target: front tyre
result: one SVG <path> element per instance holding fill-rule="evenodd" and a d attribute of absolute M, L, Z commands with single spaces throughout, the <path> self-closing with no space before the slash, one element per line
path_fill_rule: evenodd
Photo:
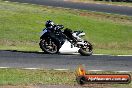
<path fill-rule="evenodd" d="M 92 55 L 93 51 L 91 50 L 93 49 L 92 45 L 88 42 L 86 42 L 86 44 L 82 47 L 80 48 L 78 52 L 83 56 L 88 56 Z"/>
<path fill-rule="evenodd" d="M 53 38 L 52 40 L 49 36 L 48 38 L 41 39 L 40 44 L 39 42 L 40 47 L 45 53 L 50 54 L 54 54 L 58 53 L 58 47 L 56 42 L 54 40 L 53 42 Z"/>

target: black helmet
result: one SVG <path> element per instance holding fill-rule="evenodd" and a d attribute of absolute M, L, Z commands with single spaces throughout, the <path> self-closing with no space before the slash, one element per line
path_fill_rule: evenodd
<path fill-rule="evenodd" d="M 45 24 L 46 28 L 53 28 L 54 24 L 54 22 L 50 20 L 48 20 Z"/>

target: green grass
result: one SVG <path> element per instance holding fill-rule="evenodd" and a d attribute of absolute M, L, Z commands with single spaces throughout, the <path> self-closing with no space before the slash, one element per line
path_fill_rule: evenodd
<path fill-rule="evenodd" d="M 106 54 L 119 55 L 131 55 L 132 54 L 132 50 L 123 50 L 111 49 L 94 49 L 94 52 L 96 52 L 96 54 Z"/>
<path fill-rule="evenodd" d="M 0 85 L 23 85 L 38 84 L 72 84 L 76 83 L 75 80 L 75 76 L 73 72 L 65 71 L 61 72 L 63 71 L 56 72 L 58 71 L 50 70 L 30 70 L 14 69 L 0 69 Z"/>
<path fill-rule="evenodd" d="M 23 85 L 21 86 L 27 85 L 25 86 L 32 85 L 37 85 L 41 84 L 46 85 L 70 85 L 74 86 L 72 85 L 77 85 L 76 79 L 75 72 L 71 71 L 63 71 L 47 70 L 32 70 L 16 69 L 0 69 L 0 85 L 12 85 L 19 86 Z M 119 88 L 132 88 L 132 83 L 128 84 L 92 84 L 94 85 L 90 84 L 86 86 L 88 86 L 92 85 L 95 88 L 101 86 L 103 86 L 100 88 L 116 88 L 114 87 Z M 115 72 L 87 72 L 87 74 L 115 74 Z M 120 74 L 119 72 L 118 74 Z M 130 72 L 129 74 L 131 74 Z"/>
<path fill-rule="evenodd" d="M 70 28 L 74 30 L 82 30 L 86 33 L 86 37 L 85 38 L 91 42 L 93 44 L 95 51 L 94 53 L 100 53 L 115 54 L 115 52 L 113 52 L 113 50 L 118 51 L 116 54 L 132 54 L 132 26 L 132 17 L 122 16 L 119 15 L 99 13 L 86 11 L 68 9 L 60 8 L 56 8 L 43 6 L 31 5 L 26 5 L 18 3 L 6 2 L 4 2 L 0 0 L 0 49 L 3 50 L 14 50 L 31 51 L 39 51 L 40 49 L 38 43 L 39 45 L 39 35 L 41 31 L 44 27 L 44 22 L 50 19 L 51 20 L 58 24 L 63 24 L 66 28 Z"/>

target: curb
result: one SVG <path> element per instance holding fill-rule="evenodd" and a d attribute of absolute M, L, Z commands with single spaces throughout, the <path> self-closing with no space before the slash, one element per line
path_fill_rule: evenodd
<path fill-rule="evenodd" d="M 15 69 L 19 69 L 32 70 L 45 70 L 42 68 L 17 68 Z M 70 71 L 70 69 L 49 69 L 49 70 L 62 71 Z M 127 73 L 132 72 L 132 71 L 109 71 L 112 72 L 116 72 L 123 73 Z M 86 71 L 95 72 L 102 72 L 100 71 L 105 72 L 105 70 L 88 70 Z M 0 67 L 0 69 L 14 69 L 16 68 L 10 67 Z M 107 73 L 107 70 L 106 71 Z"/>
<path fill-rule="evenodd" d="M 107 56 L 121 56 L 125 57 L 130 56 L 131 58 L 132 55 L 116 55 L 104 54 L 93 54 L 91 55 L 98 56 L 104 56 L 102 55 Z M 79 53 L 73 53 L 71 54 L 59 54 L 62 55 L 79 55 Z M 41 53 L 42 52 L 44 51 L 37 51 Z"/>
<path fill-rule="evenodd" d="M 125 56 L 123 57 L 128 56 L 132 56 L 132 55 L 116 55 L 104 54 L 94 54 L 92 55 L 99 56 L 103 55 L 108 56 Z"/>

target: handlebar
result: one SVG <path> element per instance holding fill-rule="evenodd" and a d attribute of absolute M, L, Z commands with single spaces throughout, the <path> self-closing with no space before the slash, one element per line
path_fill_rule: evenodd
<path fill-rule="evenodd" d="M 57 29 L 63 29 L 65 27 L 62 25 L 56 25 Z"/>

